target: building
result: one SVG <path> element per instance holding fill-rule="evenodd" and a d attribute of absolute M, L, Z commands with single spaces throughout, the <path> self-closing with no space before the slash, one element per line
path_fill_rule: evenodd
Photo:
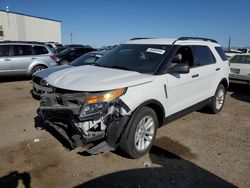
<path fill-rule="evenodd" d="M 48 42 L 50 41 L 57 42 L 61 43 L 61 21 L 45 18 L 28 15 L 9 11 L 0 10 L 0 41 L 6 40 L 19 41 L 29 41 Z"/>

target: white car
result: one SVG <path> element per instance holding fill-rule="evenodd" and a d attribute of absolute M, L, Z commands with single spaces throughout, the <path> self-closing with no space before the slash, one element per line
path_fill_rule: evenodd
<path fill-rule="evenodd" d="M 239 54 L 237 55 L 236 55 L 230 59 L 230 74 L 229 79 L 232 81 L 236 81 L 236 80 L 241 82 L 245 82 L 249 84 L 250 86 L 250 54 Z"/>
<path fill-rule="evenodd" d="M 154 141 L 158 128 L 175 119 L 188 113 L 206 106 L 210 106 L 211 112 L 218 113 L 223 107 L 226 91 L 228 87 L 229 65 L 226 57 L 220 45 L 214 40 L 202 38 L 183 37 L 176 40 L 172 39 L 139 39 L 131 40 L 118 46 L 94 64 L 62 70 L 49 75 L 46 79 L 49 85 L 53 87 L 53 92 L 42 95 L 39 113 L 49 125 L 57 130 L 70 144 L 72 148 L 94 141 L 99 141 L 100 143 L 89 149 L 89 153 L 96 154 L 119 147 L 132 158 L 138 158 L 148 152 Z"/>

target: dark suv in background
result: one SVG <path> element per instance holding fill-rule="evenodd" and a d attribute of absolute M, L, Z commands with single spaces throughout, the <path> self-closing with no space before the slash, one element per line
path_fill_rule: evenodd
<path fill-rule="evenodd" d="M 95 49 L 87 47 L 69 47 L 71 48 L 66 48 L 66 49 L 58 53 L 57 54 L 57 60 L 58 64 L 67 64 L 72 61 L 81 56 L 89 52 L 94 51 L 95 51 Z"/>
<path fill-rule="evenodd" d="M 56 62 L 56 56 L 51 50 L 48 46 L 43 43 L 33 42 L 8 41 L 4 41 L 6 42 L 0 42 L 0 76 L 12 75 L 15 76 L 29 76 L 36 72 L 49 67 L 53 67 L 58 65 Z"/>

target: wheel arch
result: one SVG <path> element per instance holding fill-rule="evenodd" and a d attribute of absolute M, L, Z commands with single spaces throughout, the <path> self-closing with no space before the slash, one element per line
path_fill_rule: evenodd
<path fill-rule="evenodd" d="M 227 78 L 224 78 L 220 81 L 219 85 L 222 84 L 225 88 L 226 92 L 229 86 L 229 82 Z"/>
<path fill-rule="evenodd" d="M 154 99 L 149 99 L 151 100 L 148 100 L 144 102 L 137 107 L 135 111 L 137 111 L 141 109 L 142 107 L 146 106 L 154 110 L 156 114 L 159 124 L 159 128 L 160 127 L 163 125 L 165 116 L 165 111 L 163 105 L 158 101 Z"/>
<path fill-rule="evenodd" d="M 29 66 L 27 74 L 30 75 L 31 75 L 32 72 L 35 67 L 39 66 L 43 66 L 47 68 L 49 67 L 48 64 L 47 64 L 43 62 L 39 62 L 41 61 L 30 64 L 30 66 Z"/>

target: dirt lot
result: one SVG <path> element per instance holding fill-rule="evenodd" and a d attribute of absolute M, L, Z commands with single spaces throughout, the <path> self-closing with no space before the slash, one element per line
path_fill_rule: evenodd
<path fill-rule="evenodd" d="M 31 88 L 30 81 L 8 80 L 0 83 L 0 187 L 44 187 L 124 187 L 220 187 L 250 187 L 250 90 L 248 86 L 234 84 L 230 87 L 226 97 L 226 102 L 223 111 L 216 115 L 207 114 L 203 112 L 195 112 L 165 126 L 158 130 L 158 135 L 155 143 L 149 154 L 138 160 L 127 159 L 119 152 L 108 152 L 100 155 L 90 156 L 85 155 L 86 146 L 73 151 L 67 151 L 57 139 L 48 132 L 39 128 L 41 123 L 36 117 L 36 110 L 39 103 L 30 96 L 29 92 Z"/>

